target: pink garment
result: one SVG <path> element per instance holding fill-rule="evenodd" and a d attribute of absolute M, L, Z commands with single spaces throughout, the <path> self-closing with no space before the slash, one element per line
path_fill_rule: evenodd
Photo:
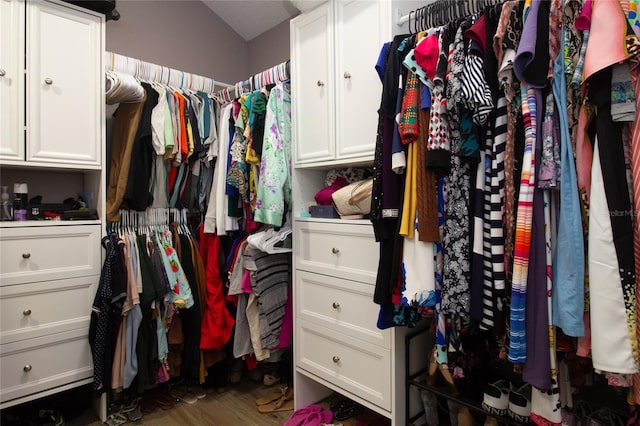
<path fill-rule="evenodd" d="M 585 31 L 590 29 L 591 23 L 591 18 L 592 4 L 591 0 L 586 0 L 583 6 L 580 14 L 575 20 L 575 28 L 581 31 Z"/>
<path fill-rule="evenodd" d="M 591 14 L 591 23 L 589 40 L 585 57 L 583 81 L 587 81 L 590 76 L 607 67 L 627 59 L 631 56 L 627 50 L 626 41 L 626 31 L 628 24 L 624 13 L 618 1 L 604 0 L 593 0 Z"/>
<path fill-rule="evenodd" d="M 578 188 L 579 192 L 585 191 L 587 205 L 588 203 L 591 186 L 591 168 L 593 156 L 592 145 L 587 139 L 585 130 L 588 123 L 587 116 L 584 108 L 580 108 L 577 127 L 576 142 L 576 165 Z"/>
<path fill-rule="evenodd" d="M 280 333 L 278 337 L 279 343 L 276 349 L 283 349 L 291 347 L 293 328 L 293 323 L 292 300 L 292 287 L 290 284 L 288 287 L 287 301 L 285 307 L 285 311 L 281 327 Z"/>
<path fill-rule="evenodd" d="M 348 181 L 342 176 L 337 176 L 332 184 L 322 189 L 316 193 L 314 198 L 316 202 L 320 205 L 332 205 L 333 201 L 332 194 L 339 189 L 347 185 L 348 185 Z"/>
<path fill-rule="evenodd" d="M 321 405 L 317 404 L 313 404 L 296 410 L 282 426 L 306 426 L 310 425 L 314 426 L 318 426 L 322 424 L 328 424 L 332 422 L 333 414 L 330 410 L 323 410 Z"/>
<path fill-rule="evenodd" d="M 249 270 L 245 270 L 242 278 L 241 287 L 242 291 L 248 294 L 249 294 L 253 293 L 252 288 L 250 275 L 250 271 Z"/>
<path fill-rule="evenodd" d="M 588 312 L 585 312 L 583 319 L 584 321 L 585 335 L 577 338 L 577 348 L 576 355 L 582 357 L 588 357 L 590 353 L 591 349 L 591 337 L 590 320 L 590 316 Z"/>
<path fill-rule="evenodd" d="M 414 53 L 416 59 L 416 63 L 422 67 L 427 77 L 432 81 L 435 77 L 436 70 L 439 53 L 438 37 L 437 34 L 432 34 L 416 46 Z"/>

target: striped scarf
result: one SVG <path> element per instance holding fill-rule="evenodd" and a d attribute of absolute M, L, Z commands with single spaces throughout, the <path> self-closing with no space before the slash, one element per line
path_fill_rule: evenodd
<path fill-rule="evenodd" d="M 509 361 L 513 363 L 524 363 L 526 358 L 525 313 L 528 269 L 531 240 L 533 213 L 533 199 L 535 184 L 535 158 L 534 154 L 536 141 L 536 126 L 537 122 L 535 93 L 534 89 L 521 86 L 522 101 L 522 111 L 525 129 L 525 149 L 523 157 L 519 196 L 517 207 L 516 230 L 514 252 L 513 276 L 511 301 L 509 356 Z"/>

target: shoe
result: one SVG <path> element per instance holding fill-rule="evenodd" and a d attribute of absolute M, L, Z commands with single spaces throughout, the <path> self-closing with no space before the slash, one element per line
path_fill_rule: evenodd
<path fill-rule="evenodd" d="M 509 409 L 509 395 L 510 387 L 509 382 L 502 380 L 488 384 L 484 392 L 483 397 L 482 408 L 494 416 L 505 416 Z"/>
<path fill-rule="evenodd" d="M 436 356 L 437 350 L 436 346 L 434 345 L 429 358 L 428 372 L 426 381 L 428 386 L 434 386 L 436 382 L 437 376 L 438 365 Z"/>
<path fill-rule="evenodd" d="M 229 383 L 233 385 L 237 384 L 241 381 L 244 367 L 244 361 L 239 358 L 233 360 L 229 373 L 229 378 L 228 376 Z"/>
<path fill-rule="evenodd" d="M 263 379 L 263 373 L 261 368 L 259 364 L 253 369 L 248 371 L 249 376 L 251 380 L 257 383 L 261 382 Z"/>
<path fill-rule="evenodd" d="M 579 426 L 581 425 L 581 421 L 579 417 L 574 413 L 565 408 L 562 408 L 561 413 L 562 425 L 565 426 Z"/>
<path fill-rule="evenodd" d="M 473 426 L 474 424 L 474 420 L 472 415 L 468 407 L 460 405 L 457 416 L 458 426 Z"/>
<path fill-rule="evenodd" d="M 46 409 L 42 409 L 38 411 L 37 425 L 41 425 L 54 426 L 59 426 L 64 425 L 64 420 L 61 413 L 55 410 Z"/>
<path fill-rule="evenodd" d="M 287 387 L 288 386 L 283 386 L 279 388 L 271 388 L 268 393 L 264 397 L 256 398 L 256 405 L 261 406 L 259 405 L 264 405 L 272 402 L 282 397 L 287 401 L 293 398 L 293 388 Z"/>
<path fill-rule="evenodd" d="M 446 387 L 451 395 L 455 396 L 459 394 L 458 390 L 448 365 L 446 364 L 438 364 L 438 370 L 440 374 L 443 378 L 445 382 Z"/>
<path fill-rule="evenodd" d="M 272 386 L 280 382 L 281 378 L 278 371 L 279 369 L 279 363 L 263 363 L 262 366 L 262 371 L 264 372 L 264 376 L 261 379 L 265 386 Z"/>
<path fill-rule="evenodd" d="M 508 413 L 511 418 L 520 423 L 529 423 L 531 414 L 531 385 L 525 384 L 517 389 L 510 392 L 508 399 Z"/>

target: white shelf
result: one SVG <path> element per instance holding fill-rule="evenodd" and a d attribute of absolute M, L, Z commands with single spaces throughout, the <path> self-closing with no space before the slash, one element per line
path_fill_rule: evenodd
<path fill-rule="evenodd" d="M 12 221 L 0 222 L 0 228 L 9 228 L 32 227 L 62 226 L 93 225 L 101 225 L 103 221 L 99 220 L 32 220 L 25 221 Z"/>

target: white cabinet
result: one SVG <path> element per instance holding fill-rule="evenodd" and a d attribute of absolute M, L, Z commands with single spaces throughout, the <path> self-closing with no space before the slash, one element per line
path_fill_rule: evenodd
<path fill-rule="evenodd" d="M 2 94 L 0 157 L 4 164 L 15 164 L 96 169 L 101 167 L 101 138 L 104 118 L 102 53 L 103 49 L 103 17 L 62 3 L 44 1 L 0 0 L 0 11 L 2 22 L 1 68 L 5 71 L 5 76 L 0 77 Z"/>
<path fill-rule="evenodd" d="M 293 128 L 295 151 L 295 165 L 301 167 L 323 167 L 351 163 L 367 163 L 373 160 L 377 128 L 378 110 L 380 102 L 381 84 L 374 67 L 383 43 L 391 38 L 391 1 L 343 0 L 331 0 L 308 13 L 304 13 L 291 21 L 292 102 Z"/>
<path fill-rule="evenodd" d="M 25 9 L 23 0 L 0 0 L 0 159 L 7 160 L 21 160 L 25 159 L 24 142 L 24 30 Z"/>
<path fill-rule="evenodd" d="M 97 210 L 99 220 L 73 221 L 32 220 L 0 223 L 0 410 L 5 408 L 91 382 L 93 374 L 88 334 L 92 302 L 99 282 L 102 257 L 100 242 L 102 237 L 105 199 L 104 143 L 104 17 L 97 13 L 55 0 L 0 0 L 0 182 L 11 191 L 14 183 L 27 183 L 30 197 L 41 195 L 43 204 L 59 203 L 68 198 L 77 198 L 80 192 L 92 193 L 91 207 Z"/>

